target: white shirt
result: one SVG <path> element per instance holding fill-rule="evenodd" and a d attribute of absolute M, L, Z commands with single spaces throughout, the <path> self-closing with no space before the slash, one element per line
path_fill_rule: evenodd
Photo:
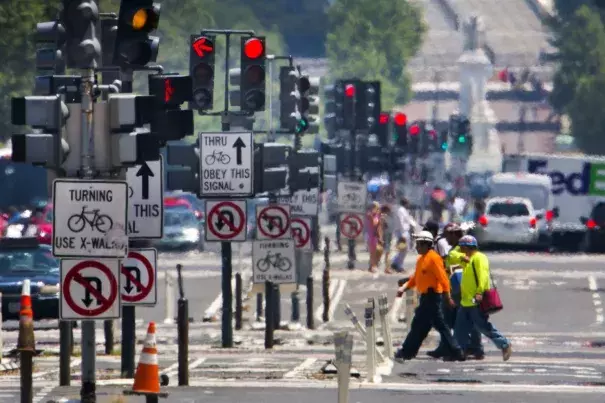
<path fill-rule="evenodd" d="M 435 244 L 435 249 L 440 256 L 443 257 L 447 256 L 451 248 L 451 247 L 445 238 L 440 238 L 439 240 L 438 238 L 436 245 Z"/>
<path fill-rule="evenodd" d="M 394 226 L 393 231 L 400 233 L 406 233 L 410 231 L 411 227 L 415 228 L 417 224 L 413 218 L 409 213 L 405 207 L 399 206 L 396 212 L 396 218 L 394 221 Z"/>

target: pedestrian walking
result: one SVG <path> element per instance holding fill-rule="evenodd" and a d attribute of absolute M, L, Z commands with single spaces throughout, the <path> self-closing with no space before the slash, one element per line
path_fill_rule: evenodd
<path fill-rule="evenodd" d="M 419 255 L 416 265 L 416 270 L 404 286 L 399 289 L 399 295 L 411 288 L 416 288 L 420 296 L 419 304 L 416 310 L 407 336 L 401 347 L 395 354 L 395 360 L 400 361 L 412 359 L 416 356 L 422 343 L 427 336 L 431 328 L 435 328 L 440 334 L 449 354 L 443 358 L 449 361 L 461 361 L 465 359 L 463 351 L 452 334 L 450 328 L 446 323 L 443 315 L 442 304 L 444 299 L 451 305 L 455 304 L 450 295 L 450 285 L 448 277 L 446 276 L 442 258 L 437 254 L 433 248 L 434 239 L 431 233 L 427 231 L 421 231 L 416 237 L 416 248 Z"/>
<path fill-rule="evenodd" d="M 380 262 L 380 260 L 382 253 L 382 242 L 383 244 L 380 206 L 378 202 L 373 202 L 367 212 L 366 217 L 366 239 L 368 251 L 370 256 L 369 271 L 373 273 L 377 271 L 377 267 Z"/>
<path fill-rule="evenodd" d="M 450 248 L 451 248 L 444 235 L 439 235 L 439 223 L 433 220 L 429 220 L 424 225 L 423 229 L 431 233 L 435 239 L 434 248 L 437 253 L 444 259 L 449 252 Z"/>
<path fill-rule="evenodd" d="M 386 203 L 381 206 L 381 215 L 382 237 L 383 244 L 382 245 L 384 258 L 385 274 L 391 274 L 394 272 L 390 266 L 390 255 L 392 239 L 393 229 L 393 217 L 391 209 Z"/>
<path fill-rule="evenodd" d="M 474 328 L 492 341 L 502 352 L 503 361 L 508 361 L 512 353 L 512 346 L 508 339 L 499 332 L 489 320 L 489 316 L 480 310 L 479 306 L 486 291 L 490 290 L 492 285 L 488 257 L 479 251 L 477 239 L 470 235 L 465 235 L 459 241 L 460 250 L 468 257 L 469 261 L 463 268 L 461 283 L 461 295 L 460 308 L 457 314 L 454 333 L 457 340 L 467 355 L 473 355 L 477 357 L 483 357 L 484 353 L 480 338 L 471 342 L 471 333 Z"/>
<path fill-rule="evenodd" d="M 400 203 L 395 212 L 393 222 L 393 235 L 395 236 L 396 242 L 397 253 L 394 257 L 391 263 L 391 268 L 398 272 L 404 271 L 404 264 L 405 258 L 411 245 L 411 231 L 416 229 L 417 223 L 411 215 L 409 211 L 410 205 L 409 200 L 405 198 L 401 198 Z"/>
<path fill-rule="evenodd" d="M 444 302 L 443 307 L 444 317 L 446 322 L 451 329 L 454 329 L 458 309 L 459 309 L 461 297 L 461 282 L 463 267 L 468 263 L 469 259 L 460 249 L 458 243 L 464 232 L 458 224 L 454 223 L 448 223 L 443 232 L 446 240 L 451 248 L 444 260 L 446 272 L 450 280 L 450 294 L 456 306 L 450 306 L 450 304 Z M 432 358 L 441 358 L 448 355 L 446 344 L 442 338 L 436 349 L 426 353 Z M 474 327 L 471 331 L 471 345 L 476 345 L 481 343 L 480 334 Z M 484 358 L 474 354 L 472 356 L 476 359 Z"/>

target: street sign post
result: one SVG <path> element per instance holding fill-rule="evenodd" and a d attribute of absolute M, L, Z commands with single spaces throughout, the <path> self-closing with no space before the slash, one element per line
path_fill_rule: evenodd
<path fill-rule="evenodd" d="M 157 302 L 157 253 L 156 249 L 148 248 L 143 249 L 133 249 L 129 250 L 127 257 L 121 261 L 120 270 L 121 279 L 120 284 L 121 296 L 123 305 L 128 305 L 155 306 Z"/>
<path fill-rule="evenodd" d="M 126 233 L 127 221 L 127 214 L 128 184 L 122 181 L 86 180 L 58 179 L 53 182 L 53 205 L 54 209 L 53 224 L 53 254 L 58 257 L 105 257 L 120 258 L 126 256 L 128 241 Z"/>
<path fill-rule="evenodd" d="M 252 132 L 213 132 L 213 133 L 199 133 L 200 167 L 200 193 L 202 197 L 233 197 L 250 196 L 254 194 L 253 177 L 254 170 L 253 157 L 254 148 Z"/>
<path fill-rule="evenodd" d="M 360 237 L 363 231 L 363 216 L 359 214 L 349 213 L 347 214 L 341 214 L 340 217 L 339 228 L 342 235 L 347 238 L 354 240 Z"/>
<path fill-rule="evenodd" d="M 285 205 L 272 204 L 268 205 L 257 206 L 256 215 L 256 222 L 257 228 L 256 235 L 258 240 L 291 239 L 290 226 L 290 205 Z"/>
<path fill-rule="evenodd" d="M 338 204 L 340 212 L 346 212 L 365 213 L 367 206 L 367 189 L 366 184 L 359 182 L 343 181 L 339 181 L 338 186 Z"/>
<path fill-rule="evenodd" d="M 279 197 L 277 202 L 284 204 L 289 204 L 291 208 L 291 212 L 293 215 L 310 216 L 317 216 L 319 207 L 319 188 L 312 188 L 314 189 L 297 191 L 290 197 Z"/>
<path fill-rule="evenodd" d="M 120 274 L 119 261 L 115 259 L 91 260 L 61 259 L 60 314 L 60 320 L 84 320 L 107 319 L 116 319 L 120 317 L 121 307 L 121 302 L 119 289 Z"/>
<path fill-rule="evenodd" d="M 164 193 L 163 178 L 164 176 L 162 159 L 156 161 L 149 161 L 143 164 L 127 169 L 126 177 L 129 188 L 128 201 L 128 218 L 127 233 L 130 239 L 158 239 L 163 237 L 163 199 Z"/>
<path fill-rule="evenodd" d="M 238 242 L 242 242 L 246 241 L 246 225 L 247 221 L 246 216 L 246 200 L 214 201 L 208 200 L 205 205 L 206 229 L 206 241 Z"/>
<path fill-rule="evenodd" d="M 312 222 L 311 217 L 292 217 L 291 222 L 291 228 L 292 238 L 294 241 L 296 249 L 305 250 L 312 250 L 311 234 Z"/>
<path fill-rule="evenodd" d="M 269 280 L 275 284 L 283 284 L 296 283 L 296 269 L 294 240 L 288 239 L 280 239 L 278 240 L 270 240 L 254 241 L 252 251 L 253 275 L 253 283 L 263 283 Z"/>

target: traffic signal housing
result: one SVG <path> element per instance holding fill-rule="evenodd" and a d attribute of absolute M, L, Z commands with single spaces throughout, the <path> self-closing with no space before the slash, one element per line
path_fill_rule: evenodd
<path fill-rule="evenodd" d="M 189 109 L 181 110 L 181 106 L 184 102 L 191 101 L 192 93 L 190 76 L 172 75 L 164 75 L 157 74 L 148 76 L 149 84 L 149 93 L 152 99 L 152 103 L 148 109 L 151 133 L 157 137 L 162 146 L 168 141 L 180 140 L 187 136 L 192 135 L 194 131 L 193 124 L 193 111 Z M 145 98 L 140 98 L 142 102 Z"/>
<path fill-rule="evenodd" d="M 333 85 L 328 85 L 324 87 L 324 97 L 325 101 L 324 110 L 324 124 L 329 138 L 334 138 L 337 131 L 343 128 L 344 122 L 344 84 L 342 81 L 338 81 Z"/>
<path fill-rule="evenodd" d="M 241 99 L 240 103 L 242 111 L 250 112 L 265 111 L 265 93 L 266 89 L 265 72 L 266 56 L 265 37 L 245 37 L 241 38 L 241 74 L 240 93 Z"/>
<path fill-rule="evenodd" d="M 294 67 L 286 66 L 281 66 L 279 75 L 280 87 L 280 125 L 282 129 L 292 131 L 295 129 L 299 113 L 297 104 L 300 97 L 297 87 L 298 73 Z"/>
<path fill-rule="evenodd" d="M 443 130 L 439 132 L 439 151 L 444 152 L 448 151 L 449 141 L 449 134 L 447 130 Z"/>
<path fill-rule="evenodd" d="M 63 0 L 63 5 L 62 24 L 65 28 L 66 50 L 67 67 L 71 68 L 84 69 L 96 68 L 98 59 L 101 55 L 101 46 L 96 34 L 96 25 L 99 18 L 99 11 L 96 2 L 91 0 Z"/>
<path fill-rule="evenodd" d="M 12 161 L 31 164 L 35 166 L 41 166 L 58 171 L 69 153 L 69 146 L 63 138 L 64 127 L 69 117 L 69 110 L 60 95 L 51 95 L 47 96 L 31 96 L 11 98 L 11 122 L 15 125 L 26 125 L 41 131 L 42 133 L 13 135 L 11 139 L 12 147 Z"/>
<path fill-rule="evenodd" d="M 403 150 L 406 152 L 408 148 L 408 137 L 407 116 L 403 113 L 397 113 L 393 116 L 394 132 L 394 142 L 395 146 Z"/>
<path fill-rule="evenodd" d="M 349 130 L 354 130 L 356 127 L 356 107 L 357 95 L 359 84 L 357 80 L 345 80 L 342 84 L 343 92 L 344 96 L 343 103 L 343 128 Z"/>
<path fill-rule="evenodd" d="M 420 141 L 422 130 L 421 126 L 420 126 L 419 122 L 415 122 L 409 127 L 408 150 L 409 155 L 417 155 L 420 151 Z"/>
<path fill-rule="evenodd" d="M 48 21 L 37 24 L 35 39 L 36 44 L 41 46 L 36 49 L 36 69 L 40 75 L 65 75 L 65 52 L 66 36 L 65 27 L 58 21 Z"/>
<path fill-rule="evenodd" d="M 470 123 L 469 119 L 465 117 L 460 117 L 457 127 L 457 130 L 454 134 L 453 149 L 462 153 L 469 154 L 472 152 L 472 140 Z"/>
<path fill-rule="evenodd" d="M 380 112 L 378 119 L 376 132 L 376 136 L 379 144 L 383 147 L 388 147 L 390 142 L 389 139 L 390 113 L 386 112 Z"/>
<path fill-rule="evenodd" d="M 191 105 L 192 109 L 203 110 L 209 110 L 213 108 L 214 77 L 215 65 L 215 36 L 205 36 L 191 35 L 190 42 L 190 51 L 189 74 L 191 78 L 192 90 L 192 96 Z"/>
<path fill-rule="evenodd" d="M 300 114 L 295 130 L 295 133 L 299 134 L 306 133 L 315 134 L 319 133 L 319 78 L 315 77 L 311 78 L 305 75 L 301 75 L 297 81 L 297 88 L 299 95 L 298 109 Z"/>
<path fill-rule="evenodd" d="M 132 70 L 140 69 L 151 62 L 155 62 L 157 58 L 159 47 L 159 37 L 150 35 L 158 28 L 160 16 L 160 6 L 151 0 L 121 0 L 118 19 L 118 28 L 113 57 L 113 61 L 112 65 Z"/>
<path fill-rule="evenodd" d="M 381 89 L 380 82 L 376 81 L 370 82 L 359 82 L 360 91 L 357 93 L 356 108 L 356 129 L 366 131 L 370 134 L 376 134 L 377 126 L 381 108 Z"/>

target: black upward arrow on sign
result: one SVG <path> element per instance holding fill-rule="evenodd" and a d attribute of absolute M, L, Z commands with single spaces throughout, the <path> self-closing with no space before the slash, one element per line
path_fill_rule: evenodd
<path fill-rule="evenodd" d="M 241 137 L 237 137 L 239 138 L 234 142 L 233 147 L 234 148 L 236 148 L 236 164 L 238 165 L 242 165 L 242 148 L 246 148 L 246 146 Z"/>
<path fill-rule="evenodd" d="M 155 175 L 146 162 L 143 162 L 140 168 L 136 174 L 137 177 L 141 177 L 142 182 L 142 200 L 149 200 L 149 178 Z"/>

